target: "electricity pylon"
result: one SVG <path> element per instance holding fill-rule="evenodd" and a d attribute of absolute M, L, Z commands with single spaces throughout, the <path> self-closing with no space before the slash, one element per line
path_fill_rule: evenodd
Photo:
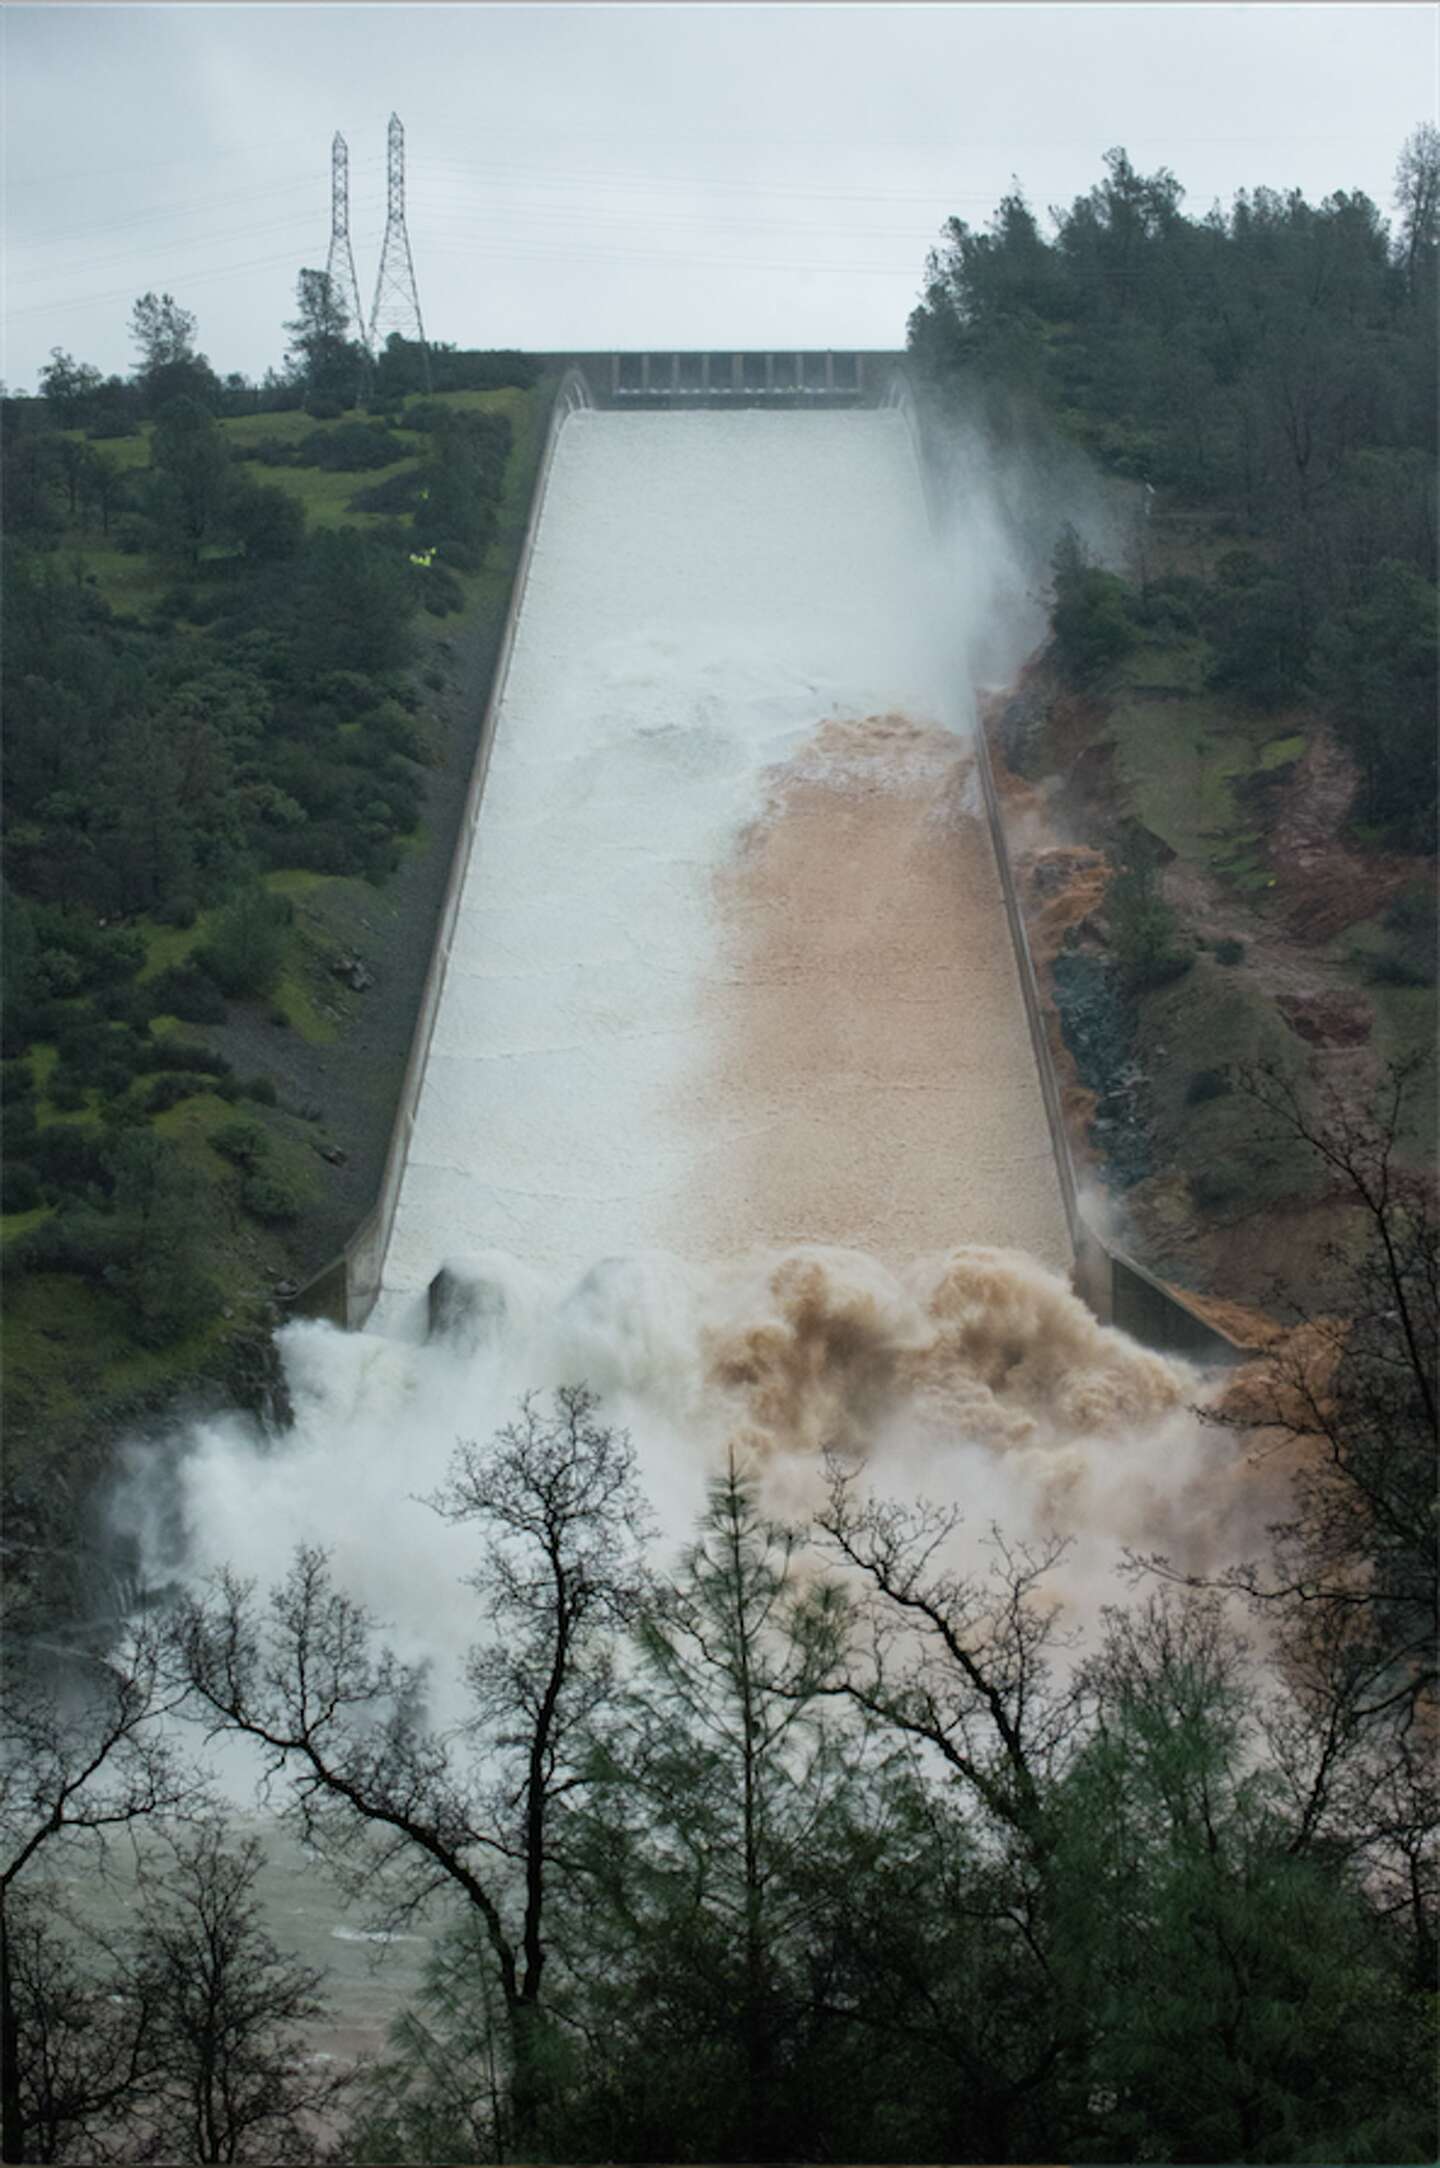
<path fill-rule="evenodd" d="M 387 220 L 370 322 L 369 344 L 372 354 L 379 356 L 386 336 L 393 331 L 416 342 L 422 349 L 425 384 L 429 388 L 429 359 L 405 217 L 404 132 L 398 117 L 391 114 L 388 130 L 388 199 Z"/>
<path fill-rule="evenodd" d="M 349 228 L 348 185 L 348 152 L 344 137 L 337 131 L 332 142 L 332 225 L 327 270 L 333 296 L 343 303 L 349 319 L 349 336 L 362 346 L 367 346 L 367 329 L 361 303 Z"/>

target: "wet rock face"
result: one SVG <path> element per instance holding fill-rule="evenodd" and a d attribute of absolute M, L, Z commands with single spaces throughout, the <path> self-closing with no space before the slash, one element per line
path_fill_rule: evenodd
<path fill-rule="evenodd" d="M 1001 710 L 996 726 L 1005 763 L 1012 774 L 1033 780 L 1046 771 L 1045 737 L 1050 704 L 1048 691 L 1037 683 L 1023 687 Z"/>
<path fill-rule="evenodd" d="M 1082 1084 L 1097 1096 L 1089 1137 L 1101 1160 L 1107 1181 L 1116 1189 L 1125 1190 L 1152 1172 L 1153 1153 L 1145 1081 L 1134 1057 L 1138 1015 L 1133 999 L 1125 992 L 1118 969 L 1108 958 L 1084 949 L 1070 947 L 1057 956 L 1051 969 L 1054 1000 L 1064 1038 Z"/>

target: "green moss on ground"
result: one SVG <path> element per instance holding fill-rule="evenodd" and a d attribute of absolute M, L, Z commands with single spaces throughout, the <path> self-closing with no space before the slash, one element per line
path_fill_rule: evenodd
<path fill-rule="evenodd" d="M 1118 684 L 1106 727 L 1116 746 L 1117 777 L 1141 821 L 1180 857 L 1245 894 L 1260 897 L 1272 882 L 1265 865 L 1264 838 L 1247 803 L 1246 785 L 1293 762 L 1307 743 L 1301 728 L 1277 733 L 1274 718 L 1248 716 L 1214 694 L 1189 690 L 1171 696 L 1157 694 L 1154 679 L 1137 683 L 1136 670 L 1175 667 L 1178 683 L 1192 667 L 1192 643 L 1171 650 L 1146 650 L 1141 662 L 1132 657 L 1129 681 Z"/>
<path fill-rule="evenodd" d="M 1270 1061 L 1291 1072 L 1298 1068 L 1295 1039 L 1265 993 L 1245 973 L 1201 955 L 1184 978 L 1147 996 L 1141 1010 L 1140 1055 L 1151 1089 L 1160 1165 L 1183 1172 L 1205 1209 L 1222 1210 L 1228 1204 L 1249 1211 L 1277 1201 L 1321 1194 L 1324 1174 L 1308 1149 L 1295 1140 L 1267 1141 L 1258 1137 L 1255 1107 L 1239 1091 L 1212 1088 L 1229 1066 Z"/>

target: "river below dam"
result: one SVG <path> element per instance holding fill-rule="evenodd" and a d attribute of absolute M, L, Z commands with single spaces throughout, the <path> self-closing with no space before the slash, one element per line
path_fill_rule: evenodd
<path fill-rule="evenodd" d="M 1068 1230 L 971 750 L 972 670 L 962 597 L 933 538 L 905 421 L 895 412 L 736 412 L 572 414 L 555 452 L 376 1309 L 364 1333 L 299 1322 L 280 1334 L 296 1421 L 279 1437 L 234 1418 L 200 1424 L 165 1482 L 136 1478 L 125 1510 L 154 1577 L 221 1566 L 272 1582 L 301 1540 L 330 1546 L 336 1579 L 370 1606 L 403 1656 L 432 1660 L 439 1717 L 484 1615 L 465 1581 L 474 1540 L 425 1507 L 459 1439 L 488 1439 L 526 1391 L 584 1381 L 631 1434 L 665 1541 L 684 1537 L 726 1446 L 741 1437 L 776 1511 L 806 1512 L 824 1446 L 870 1455 L 878 1483 L 962 1499 L 973 1527 L 1072 1534 L 1063 1588 L 1084 1606 L 1106 1598 L 1119 1544 L 1222 1542 L 1213 1457 L 1187 1411 L 1194 1375 L 1098 1326 L 1068 1290 Z M 364 1970 L 366 1921 L 331 1908 L 324 1881 L 282 1844 L 266 1891 L 275 1935 L 345 1959 L 332 2051 L 378 2046 L 385 2018 L 413 1988 L 424 1940 L 394 1950 L 375 1979 Z"/>

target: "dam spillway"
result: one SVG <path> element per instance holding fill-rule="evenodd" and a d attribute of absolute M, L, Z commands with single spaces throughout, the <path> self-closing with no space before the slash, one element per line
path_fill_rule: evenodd
<path fill-rule="evenodd" d="M 973 750 L 969 664 L 903 416 L 877 411 L 577 411 L 558 429 L 489 754 L 414 1104 L 370 1331 L 297 1318 L 279 1336 L 290 1419 L 281 1436 L 234 1412 L 196 1420 L 168 1496 L 138 1468 L 118 1512 L 152 1582 L 222 1570 L 273 1587 L 299 1544 L 319 1545 L 403 1662 L 423 1664 L 434 1722 L 466 1720 L 465 1653 L 477 1636 L 474 1532 L 429 1510 L 459 1439 L 489 1441 L 528 1395 L 583 1381 L 633 1443 L 662 1558 L 693 1531 L 708 1479 L 737 1446 L 776 1518 L 808 1519 L 829 1449 L 870 1459 L 883 1496 L 961 1499 L 975 1528 L 1075 1540 L 1059 1590 L 1092 1604 L 1121 1543 L 1185 1554 L 1188 1528 L 1217 1529 L 1212 1450 L 1195 1450 L 1188 1374 L 1100 1325 L 1070 1290 L 1067 1222 Z M 385 1919 L 339 1912 L 313 1857 L 266 1836 L 275 1856 L 264 1897 L 287 1945 L 334 1972 L 338 2022 L 316 2044 L 341 2059 L 382 2049 L 385 2018 L 415 1989 L 429 1927 L 391 1943 Z"/>
<path fill-rule="evenodd" d="M 862 1251 L 892 1268 L 969 1243 L 1013 1247 L 1060 1271 L 1070 1264 L 1066 1219 L 970 744 L 970 692 L 906 424 L 897 413 L 739 410 L 576 413 L 559 430 L 539 522 L 384 1262 L 378 1328 L 399 1324 L 446 1259 L 500 1251 L 560 1284 L 604 1259 L 659 1251 L 698 1264 L 764 1249 L 819 1245 Z"/>

